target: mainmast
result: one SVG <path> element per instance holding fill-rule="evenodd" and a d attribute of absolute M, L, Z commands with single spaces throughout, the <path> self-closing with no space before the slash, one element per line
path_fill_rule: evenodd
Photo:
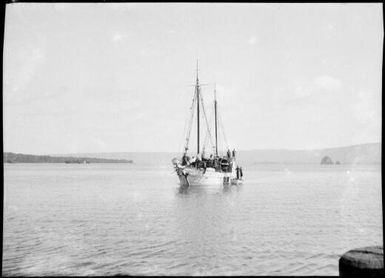
<path fill-rule="evenodd" d="M 196 81 L 196 90 L 197 108 L 197 154 L 199 154 L 200 150 L 200 114 L 199 103 L 200 98 L 199 93 L 200 89 L 199 85 L 198 70 L 198 59 L 197 61 L 197 67 L 196 72 L 197 70 Z"/>
<path fill-rule="evenodd" d="M 218 148 L 217 131 L 217 108 L 216 91 L 216 86 L 215 84 L 214 93 L 214 101 L 215 117 L 215 148 L 216 156 L 218 156 Z"/>

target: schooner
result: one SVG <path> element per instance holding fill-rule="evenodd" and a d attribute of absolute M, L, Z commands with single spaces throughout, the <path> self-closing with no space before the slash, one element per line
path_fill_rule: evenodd
<path fill-rule="evenodd" d="M 208 120 L 206 115 L 205 108 L 201 92 L 201 86 L 199 82 L 198 71 L 198 63 L 197 66 L 197 71 L 193 101 L 191 108 L 189 123 L 183 153 L 181 159 L 173 158 L 172 162 L 179 179 L 182 186 L 211 185 L 220 185 L 241 184 L 243 180 L 242 168 L 238 165 L 234 149 L 232 153 L 228 147 L 224 155 L 220 155 L 218 149 L 218 108 L 216 96 L 216 86 L 214 89 L 214 114 L 215 122 L 214 129 L 215 141 L 211 154 L 205 152 L 205 145 L 201 148 L 200 144 L 201 124 L 201 112 L 202 112 L 207 128 L 206 134 L 212 143 L 212 136 Z M 195 155 L 188 155 L 190 137 L 193 119 L 195 110 L 196 112 L 197 146 Z M 222 133 L 224 133 L 222 127 Z"/>

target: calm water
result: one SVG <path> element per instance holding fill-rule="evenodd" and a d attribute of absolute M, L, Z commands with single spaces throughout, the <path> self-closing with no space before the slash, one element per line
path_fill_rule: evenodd
<path fill-rule="evenodd" d="M 338 257 L 349 249 L 370 245 L 382 245 L 381 165 L 356 166 L 256 165 L 244 168 L 246 182 L 243 186 L 198 188 L 180 192 L 171 167 L 140 166 L 125 164 L 93 164 L 85 165 L 39 164 L 6 164 L 4 176 L 4 198 L 3 275 L 113 275 L 117 274 L 194 275 L 338 275 Z"/>

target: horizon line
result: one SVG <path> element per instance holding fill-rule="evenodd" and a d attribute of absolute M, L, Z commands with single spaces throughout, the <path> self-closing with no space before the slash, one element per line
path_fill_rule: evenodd
<path fill-rule="evenodd" d="M 96 154 L 96 153 L 100 154 L 123 153 L 178 153 L 182 151 L 105 151 L 85 152 L 79 152 L 57 153 L 50 153 L 40 154 L 26 153 L 7 151 L 3 151 L 3 153 L 27 154 L 36 155 L 44 155 L 42 156 L 57 155 L 90 154 Z M 381 142 L 372 142 L 364 143 L 334 147 L 328 147 L 308 149 L 297 149 L 277 148 L 255 149 L 247 149 L 236 150 L 236 152 L 260 151 L 316 151 L 332 149 L 344 148 L 357 146 L 364 145 L 376 144 L 380 144 L 383 142 L 379 141 Z M 222 151 L 225 152 L 227 151 Z"/>

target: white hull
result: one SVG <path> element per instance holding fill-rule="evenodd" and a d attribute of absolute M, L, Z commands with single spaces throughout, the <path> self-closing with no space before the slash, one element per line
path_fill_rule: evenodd
<path fill-rule="evenodd" d="M 236 177 L 231 173 L 216 172 L 212 169 L 208 168 L 205 173 L 203 170 L 194 168 L 184 168 L 184 173 L 188 175 L 181 174 L 183 173 L 178 171 L 178 175 L 180 182 L 180 186 L 204 186 L 217 185 L 234 184 L 232 180 Z"/>

